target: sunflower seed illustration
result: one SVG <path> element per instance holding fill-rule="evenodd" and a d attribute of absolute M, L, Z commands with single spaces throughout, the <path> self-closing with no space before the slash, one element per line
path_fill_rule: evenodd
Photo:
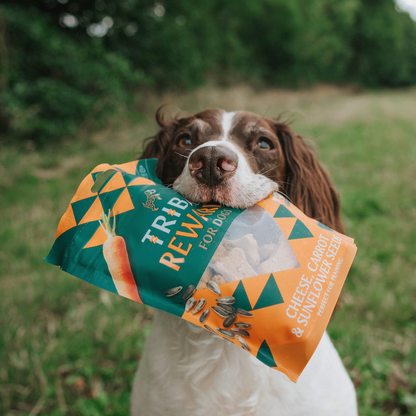
<path fill-rule="evenodd" d="M 199 300 L 195 307 L 192 311 L 192 314 L 196 314 L 200 312 L 203 308 L 205 306 L 206 300 L 202 298 L 202 299 Z"/>
<path fill-rule="evenodd" d="M 237 322 L 233 325 L 236 325 L 234 326 L 240 329 L 248 329 L 252 327 L 252 325 L 248 323 L 242 322 Z"/>
<path fill-rule="evenodd" d="M 231 328 L 231 331 L 235 332 L 234 333 L 239 335 L 245 337 L 249 338 L 250 336 L 250 335 L 246 330 L 235 328 Z"/>
<path fill-rule="evenodd" d="M 193 308 L 196 303 L 196 299 L 193 297 L 192 297 L 188 299 L 185 306 L 185 311 L 187 311 L 187 312 L 191 309 Z"/>
<path fill-rule="evenodd" d="M 236 309 L 232 306 L 227 304 L 217 303 L 217 307 L 221 308 L 222 309 L 231 314 L 235 314 L 236 313 Z"/>
<path fill-rule="evenodd" d="M 226 328 L 230 327 L 234 322 L 236 319 L 236 315 L 234 314 L 232 315 L 231 315 L 224 320 L 223 325 Z"/>
<path fill-rule="evenodd" d="M 174 296 L 180 292 L 183 288 L 182 286 L 177 286 L 179 287 L 175 287 L 164 292 L 166 297 L 170 297 Z"/>
<path fill-rule="evenodd" d="M 218 296 L 221 296 L 221 292 L 219 287 L 217 283 L 212 280 L 211 280 L 206 284 L 208 288 L 208 289 Z"/>
<path fill-rule="evenodd" d="M 250 349 L 248 345 L 240 335 L 236 334 L 236 337 L 238 341 L 239 341 L 243 348 L 249 351 L 250 351 Z"/>
<path fill-rule="evenodd" d="M 196 290 L 195 286 L 191 285 L 185 289 L 185 290 L 182 296 L 182 301 L 185 301 L 193 295 Z"/>
<path fill-rule="evenodd" d="M 237 308 L 237 314 L 245 317 L 252 317 L 253 315 L 253 314 L 240 308 Z"/>
<path fill-rule="evenodd" d="M 211 309 L 221 317 L 223 318 L 227 318 L 230 314 L 222 309 L 218 307 L 212 306 Z"/>
<path fill-rule="evenodd" d="M 216 328 L 217 331 L 221 334 L 229 338 L 234 338 L 235 336 L 235 335 L 232 331 L 225 329 L 220 328 Z"/>
<path fill-rule="evenodd" d="M 222 307 L 227 305 L 216 304 L 218 305 L 216 307 L 218 311 L 220 311 L 223 316 L 224 314 L 224 317 L 227 317 L 233 313 L 228 310 Z"/>
<path fill-rule="evenodd" d="M 235 298 L 231 296 L 227 296 L 223 297 L 216 299 L 216 303 L 217 302 L 222 304 L 231 305 L 235 303 Z"/>
<path fill-rule="evenodd" d="M 210 327 L 208 325 L 204 325 L 204 329 L 205 328 L 211 332 L 217 335 L 215 331 Z"/>
<path fill-rule="evenodd" d="M 209 314 L 210 310 L 209 308 L 205 310 L 201 315 L 199 319 L 200 322 L 203 323 L 205 321 Z"/>

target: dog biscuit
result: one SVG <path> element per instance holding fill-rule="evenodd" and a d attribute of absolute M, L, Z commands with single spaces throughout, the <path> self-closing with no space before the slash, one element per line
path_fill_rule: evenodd
<path fill-rule="evenodd" d="M 244 251 L 240 248 L 234 248 L 229 252 L 228 256 L 224 257 L 213 264 L 215 271 L 225 278 L 225 280 L 229 282 L 246 278 L 256 276 L 256 272 L 254 270 L 247 261 Z"/>
<path fill-rule="evenodd" d="M 258 242 L 254 239 L 253 234 L 248 234 L 238 239 L 232 240 L 223 240 L 224 247 L 228 249 L 226 250 L 230 250 L 236 247 L 242 249 L 246 255 L 246 259 L 250 265 L 250 266 L 254 268 L 259 265 L 260 261 L 260 256 L 258 252 Z"/>

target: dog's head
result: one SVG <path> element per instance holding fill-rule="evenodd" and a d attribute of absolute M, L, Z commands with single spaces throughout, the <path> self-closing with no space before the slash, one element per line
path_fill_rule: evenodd
<path fill-rule="evenodd" d="M 302 137 L 294 134 L 286 124 L 247 112 L 226 112 L 222 110 L 207 110 L 185 118 L 177 118 L 170 122 L 165 122 L 160 108 L 155 117 L 161 129 L 157 135 L 150 138 L 141 158 L 158 158 L 157 173 L 164 185 L 170 186 L 192 202 L 203 203 L 214 201 L 231 207 L 246 208 L 265 198 L 275 189 L 283 193 L 297 206 L 309 216 L 340 232 L 344 231 L 340 216 L 338 195 L 332 181 L 315 156 L 306 145 Z"/>

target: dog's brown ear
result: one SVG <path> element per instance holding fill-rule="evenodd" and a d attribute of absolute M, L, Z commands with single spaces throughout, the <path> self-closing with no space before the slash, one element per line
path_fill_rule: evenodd
<path fill-rule="evenodd" d="M 279 184 L 292 202 L 308 216 L 317 220 L 331 228 L 341 233 L 345 232 L 340 213 L 340 205 L 338 193 L 328 173 L 317 158 L 308 147 L 303 137 L 294 134 L 286 124 L 278 122 L 274 122 L 274 127 L 282 147 L 285 163 L 285 173 Z"/>
<path fill-rule="evenodd" d="M 163 167 L 165 163 L 169 146 L 173 136 L 173 133 L 177 125 L 177 120 L 175 119 L 169 122 L 166 121 L 162 112 L 163 106 L 161 106 L 156 113 L 156 120 L 161 129 L 156 135 L 145 139 L 145 147 L 139 159 L 156 158 L 158 159 L 156 173 L 159 179 L 163 180 Z"/>

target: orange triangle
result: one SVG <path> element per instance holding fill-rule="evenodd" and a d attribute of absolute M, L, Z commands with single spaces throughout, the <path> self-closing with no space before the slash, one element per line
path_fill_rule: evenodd
<path fill-rule="evenodd" d="M 290 235 L 297 220 L 297 218 L 290 217 L 292 218 L 275 218 L 276 223 L 279 225 L 286 237 L 288 239 Z"/>
<path fill-rule="evenodd" d="M 104 163 L 95 167 L 91 172 L 92 173 L 99 172 L 103 172 L 108 170 L 112 168 L 112 166 L 106 163 Z"/>
<path fill-rule="evenodd" d="M 252 308 L 254 307 L 262 292 L 267 283 L 270 276 L 270 272 L 268 274 L 247 279 L 245 279 L 242 281 Z"/>
<path fill-rule="evenodd" d="M 71 201 L 71 203 L 74 202 L 96 195 L 96 193 L 91 192 L 91 189 L 94 184 L 94 180 L 91 174 L 89 174 L 84 178 Z"/>
<path fill-rule="evenodd" d="M 97 197 L 91 206 L 82 219 L 79 223 L 79 225 L 93 221 L 96 221 L 100 219 L 103 211 L 103 208 L 99 197 Z"/>
<path fill-rule="evenodd" d="M 71 204 L 70 204 L 67 209 L 63 216 L 62 216 L 58 226 L 56 237 L 56 239 L 62 234 L 66 231 L 76 226 L 77 224 L 74 216 L 73 211 Z"/>
<path fill-rule="evenodd" d="M 124 164 L 118 165 L 113 165 L 113 167 L 123 170 L 124 172 L 136 175 L 136 167 L 138 163 L 138 161 L 132 161 L 134 162 L 129 162 Z"/>
<path fill-rule="evenodd" d="M 270 216 L 271 214 L 273 217 L 276 212 L 279 205 L 280 204 L 274 201 L 270 198 L 267 198 L 257 203 L 257 205 L 261 206 L 264 209 L 269 212 Z"/>
<path fill-rule="evenodd" d="M 104 244 L 104 243 L 107 239 L 108 238 L 105 232 L 101 226 L 99 226 L 96 232 L 84 247 L 84 249 L 99 246 Z"/>
<path fill-rule="evenodd" d="M 149 179 L 141 177 L 137 177 L 139 178 L 135 179 L 131 182 L 130 182 L 128 186 L 139 185 L 155 185 L 155 183 Z"/>
<path fill-rule="evenodd" d="M 113 208 L 113 212 L 114 211 L 116 215 L 129 211 L 134 209 L 134 206 L 127 188 L 121 193 L 121 194 L 118 199 Z"/>
<path fill-rule="evenodd" d="M 125 182 L 121 173 L 122 172 L 116 172 L 118 173 L 114 174 L 110 180 L 101 191 L 100 193 L 103 193 L 112 191 L 126 186 Z"/>

